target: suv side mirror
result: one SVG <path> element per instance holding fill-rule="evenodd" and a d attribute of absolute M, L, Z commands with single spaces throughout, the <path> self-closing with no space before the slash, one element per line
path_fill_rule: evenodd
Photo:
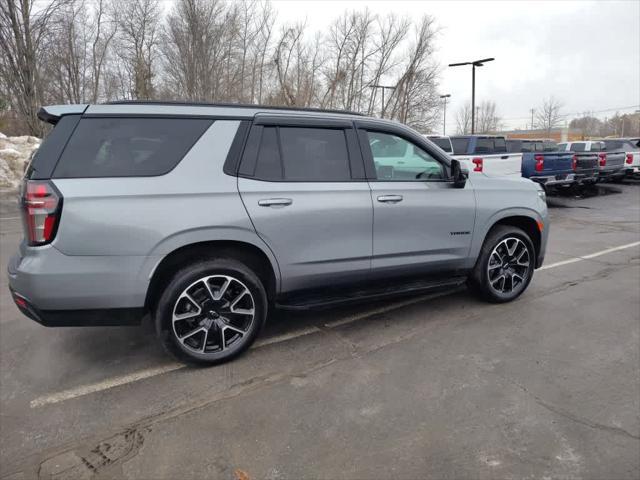
<path fill-rule="evenodd" d="M 451 175 L 454 188 L 464 188 L 468 177 L 468 173 L 467 169 L 463 167 L 459 161 L 455 159 L 451 159 Z"/>

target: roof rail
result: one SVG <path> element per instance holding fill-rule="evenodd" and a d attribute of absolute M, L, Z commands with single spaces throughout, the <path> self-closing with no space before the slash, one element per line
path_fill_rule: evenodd
<path fill-rule="evenodd" d="M 299 111 L 323 113 L 345 114 L 349 115 L 366 116 L 362 113 L 344 110 L 326 109 L 307 107 L 299 107 L 279 106 L 252 104 L 228 103 L 187 102 L 185 101 L 167 101 L 145 100 L 117 100 L 103 103 L 109 105 L 167 105 L 190 106 L 244 108 L 255 108 L 272 110 Z"/>

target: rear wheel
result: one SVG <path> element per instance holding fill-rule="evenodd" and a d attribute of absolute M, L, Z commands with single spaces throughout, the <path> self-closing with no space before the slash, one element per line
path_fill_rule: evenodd
<path fill-rule="evenodd" d="M 167 350 L 180 360 L 188 363 L 213 364 L 224 362 L 238 355 L 248 348 L 254 341 L 265 322 L 268 307 L 265 290 L 261 282 L 254 272 L 241 262 L 233 259 L 212 259 L 191 265 L 178 272 L 162 293 L 155 312 L 157 334 Z"/>
<path fill-rule="evenodd" d="M 488 301 L 499 303 L 511 301 L 523 293 L 532 279 L 535 263 L 535 250 L 529 236 L 522 230 L 516 227 L 501 225 L 492 229 L 486 238 L 473 272 L 469 282 L 470 287 Z"/>

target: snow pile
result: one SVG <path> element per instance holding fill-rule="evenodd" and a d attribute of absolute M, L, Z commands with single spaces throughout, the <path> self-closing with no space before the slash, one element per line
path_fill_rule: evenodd
<path fill-rule="evenodd" d="M 8 137 L 0 132 L 0 188 L 16 188 L 19 184 L 22 178 L 26 165 L 30 158 L 32 153 L 40 146 L 41 141 L 39 138 L 31 136 L 24 136 Z"/>

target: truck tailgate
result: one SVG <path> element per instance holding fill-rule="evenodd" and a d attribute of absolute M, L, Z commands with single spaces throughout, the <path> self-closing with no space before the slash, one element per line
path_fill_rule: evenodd
<path fill-rule="evenodd" d="M 476 173 L 483 173 L 489 176 L 512 176 L 521 177 L 522 153 L 505 153 L 503 154 L 487 154 L 465 155 L 454 155 L 451 157 L 458 160 L 466 166 L 471 174 Z"/>
<path fill-rule="evenodd" d="M 572 164 L 573 152 L 545 152 L 543 153 L 536 153 L 536 155 L 542 155 L 544 160 L 543 167 L 543 173 L 546 173 L 554 175 L 564 173 L 568 173 L 572 172 Z"/>

